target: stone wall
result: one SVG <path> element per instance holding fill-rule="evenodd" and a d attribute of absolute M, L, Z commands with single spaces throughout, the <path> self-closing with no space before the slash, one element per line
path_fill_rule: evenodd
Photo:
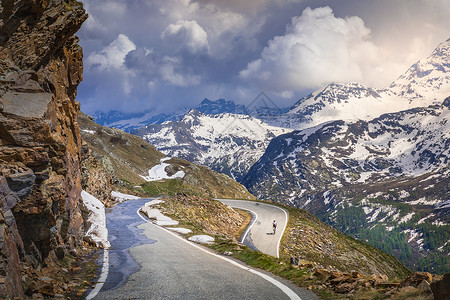
<path fill-rule="evenodd" d="M 82 81 L 82 51 L 74 35 L 87 17 L 81 3 L 74 1 L 42 0 L 1 0 L 0 6 L 0 211 L 0 297 L 23 297 L 24 291 L 34 281 L 22 272 L 25 266 L 40 270 L 78 246 L 84 233 L 83 222 L 79 206 L 81 190 L 81 139 L 77 122 L 79 104 L 75 101 L 77 85 Z"/>

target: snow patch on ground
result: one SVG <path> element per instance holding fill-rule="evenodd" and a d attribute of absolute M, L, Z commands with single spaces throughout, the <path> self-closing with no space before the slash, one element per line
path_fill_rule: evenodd
<path fill-rule="evenodd" d="M 437 209 L 441 209 L 450 208 L 450 200 L 447 200 L 443 202 L 436 205 L 435 208 Z"/>
<path fill-rule="evenodd" d="M 153 219 L 156 225 L 163 226 L 167 226 L 178 225 L 178 221 L 176 221 L 164 215 L 157 209 L 151 208 L 151 205 L 158 204 L 154 202 L 156 201 L 154 200 L 145 205 L 141 208 L 141 212 L 145 214 L 149 219 Z"/>
<path fill-rule="evenodd" d="M 421 198 L 413 201 L 409 201 L 408 204 L 413 205 L 435 205 L 440 203 L 442 201 L 440 200 L 426 200 L 426 198 L 424 197 Z"/>
<path fill-rule="evenodd" d="M 95 134 L 95 131 L 91 130 L 83 129 L 81 131 L 91 134 Z"/>
<path fill-rule="evenodd" d="M 122 202 L 129 200 L 134 200 L 139 199 L 141 198 L 133 195 L 130 195 L 114 191 L 111 192 L 111 197 L 116 201 L 121 203 Z"/>
<path fill-rule="evenodd" d="M 448 240 L 444 245 L 438 248 L 439 251 L 442 252 L 444 247 L 450 242 L 450 240 Z"/>
<path fill-rule="evenodd" d="M 416 212 L 411 212 L 404 216 L 399 220 L 399 224 L 402 223 L 408 222 L 410 219 L 411 221 L 411 219 L 415 213 Z"/>
<path fill-rule="evenodd" d="M 307 198 L 309 199 L 303 204 L 303 207 L 305 207 L 312 201 L 311 198 Z"/>
<path fill-rule="evenodd" d="M 404 190 L 402 190 L 401 192 L 400 190 L 399 197 L 401 199 L 406 198 L 410 196 L 410 193 Z"/>
<path fill-rule="evenodd" d="M 443 226 L 447 225 L 447 224 L 439 220 L 437 220 L 432 223 L 432 224 L 436 226 Z"/>
<path fill-rule="evenodd" d="M 164 179 L 168 179 L 183 178 L 185 175 L 184 171 L 179 171 L 174 174 L 170 176 L 169 176 L 165 170 L 166 167 L 170 165 L 170 164 L 164 162 L 171 159 L 170 157 L 167 157 L 160 160 L 160 164 L 156 165 L 149 170 L 148 172 L 148 176 L 141 176 L 143 179 L 149 182 L 152 181 L 156 181 Z"/>
<path fill-rule="evenodd" d="M 106 248 L 110 247 L 110 244 L 108 240 L 108 231 L 106 225 L 105 207 L 102 202 L 90 194 L 83 190 L 81 194 L 82 202 L 81 208 L 85 222 L 85 227 L 87 230 L 84 237 L 93 242 L 98 246 L 101 245 Z"/>
<path fill-rule="evenodd" d="M 410 243 L 418 237 L 420 237 L 422 234 L 416 230 L 409 229 L 402 231 L 407 235 L 409 235 L 408 243 Z"/>
<path fill-rule="evenodd" d="M 323 193 L 324 202 L 326 205 L 330 203 L 331 199 L 331 197 L 329 197 L 329 196 L 331 192 L 332 191 L 327 191 Z"/>
<path fill-rule="evenodd" d="M 363 206 L 362 208 L 363 210 L 366 215 L 370 214 L 373 210 L 374 209 L 366 206 Z"/>
<path fill-rule="evenodd" d="M 418 246 L 419 244 L 419 249 L 422 250 L 423 250 L 423 245 L 424 239 L 422 238 L 418 240 L 417 241 Z"/>
<path fill-rule="evenodd" d="M 418 225 L 419 224 L 425 223 L 423 222 L 429 218 L 434 216 L 434 214 L 431 214 L 427 216 L 418 221 Z"/>
<path fill-rule="evenodd" d="M 206 244 L 210 244 L 214 243 L 214 239 L 215 240 L 213 237 L 206 235 L 197 235 L 195 236 L 189 237 L 188 240 L 198 243 Z"/>
<path fill-rule="evenodd" d="M 374 222 L 379 214 L 382 210 L 381 208 L 378 208 L 368 220 L 369 223 Z"/>
<path fill-rule="evenodd" d="M 166 229 L 168 229 L 175 232 L 183 234 L 187 234 L 192 232 L 192 230 L 184 228 L 179 228 L 169 227 Z"/>
<path fill-rule="evenodd" d="M 146 205 L 143 206 L 148 207 L 158 204 L 163 203 L 165 202 L 163 200 L 155 199 L 153 200 L 152 200 L 144 204 Z"/>

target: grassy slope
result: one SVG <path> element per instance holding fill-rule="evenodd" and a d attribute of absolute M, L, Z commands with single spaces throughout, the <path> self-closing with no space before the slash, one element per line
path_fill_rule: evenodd
<path fill-rule="evenodd" d="M 375 274 L 384 274 L 393 279 L 400 279 L 410 274 L 409 270 L 395 258 L 378 249 L 348 236 L 338 231 L 326 224 L 322 222 L 307 211 L 290 207 L 291 206 L 283 206 L 288 211 L 290 216 L 286 232 L 283 237 L 280 252 L 283 257 L 294 257 L 318 264 L 322 268 L 338 270 L 342 272 L 351 272 L 356 271 L 366 275 Z"/>

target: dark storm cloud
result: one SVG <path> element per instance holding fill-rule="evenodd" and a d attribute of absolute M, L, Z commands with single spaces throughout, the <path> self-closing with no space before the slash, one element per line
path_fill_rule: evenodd
<path fill-rule="evenodd" d="M 266 0 L 239 1 L 183 0 L 84 0 L 84 4 L 90 16 L 79 33 L 85 56 L 84 82 L 80 85 L 78 98 L 84 111 L 91 113 L 98 110 L 140 111 L 144 109 L 157 109 L 164 110 L 195 105 L 204 98 L 227 98 L 244 104 L 250 101 L 263 89 L 274 98 L 290 103 L 310 90 L 332 81 L 359 81 L 368 85 L 383 86 L 393 80 L 418 59 L 428 55 L 438 43 L 448 38 L 450 25 L 450 3 L 445 0 L 357 0 L 324 1 Z"/>

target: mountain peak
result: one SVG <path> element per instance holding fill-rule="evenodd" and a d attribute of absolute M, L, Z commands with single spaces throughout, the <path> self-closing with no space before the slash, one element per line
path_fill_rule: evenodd
<path fill-rule="evenodd" d="M 205 98 L 199 105 L 194 108 L 199 111 L 206 114 L 210 114 L 231 113 L 241 114 L 245 113 L 245 106 L 237 104 L 233 101 L 224 99 L 223 98 L 212 101 L 207 98 Z"/>
<path fill-rule="evenodd" d="M 407 99 L 411 103 L 415 103 L 415 106 L 425 106 L 439 102 L 450 94 L 450 39 L 439 44 L 429 57 L 420 60 L 409 68 L 405 73 L 392 83 L 389 89 L 396 95 Z"/>

